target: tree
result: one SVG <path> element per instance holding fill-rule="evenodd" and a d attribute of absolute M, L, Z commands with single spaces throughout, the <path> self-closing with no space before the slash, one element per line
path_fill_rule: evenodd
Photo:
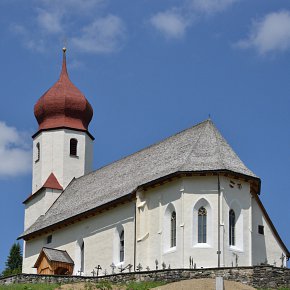
<path fill-rule="evenodd" d="M 8 256 L 7 259 L 6 264 L 5 262 L 6 267 L 2 274 L 3 276 L 7 276 L 17 274 L 22 272 L 22 257 L 21 248 L 19 243 L 14 243 L 11 248 Z"/>

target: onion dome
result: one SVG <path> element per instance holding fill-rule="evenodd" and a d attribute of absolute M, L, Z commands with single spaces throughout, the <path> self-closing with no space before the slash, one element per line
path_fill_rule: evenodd
<path fill-rule="evenodd" d="M 93 115 L 93 110 L 89 102 L 77 87 L 70 81 L 66 66 L 66 48 L 63 48 L 63 58 L 62 69 L 58 81 L 47 91 L 41 97 L 34 106 L 34 113 L 39 125 L 38 131 L 57 128 L 69 128 L 83 131 L 87 131 L 88 127 Z"/>

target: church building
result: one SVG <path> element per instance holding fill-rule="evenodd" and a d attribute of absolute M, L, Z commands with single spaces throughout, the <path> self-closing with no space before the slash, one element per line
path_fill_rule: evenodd
<path fill-rule="evenodd" d="M 63 48 L 63 62 L 59 80 L 35 103 L 34 112 L 39 126 L 37 131 L 33 136 L 33 159 L 32 194 L 23 202 L 25 206 L 25 218 L 24 231 L 19 238 L 24 239 L 23 254 L 23 273 L 79 275 L 91 276 L 95 267 L 102 268 L 100 274 L 124 271 L 151 270 L 166 268 L 197 268 L 250 266 L 264 264 L 284 267 L 290 255 L 259 198 L 261 185 L 261 181 L 251 170 L 246 167 L 220 133 L 211 120 L 207 120 L 137 152 L 101 168 L 93 171 L 93 146 L 94 138 L 89 131 L 89 125 L 93 115 L 93 108 L 85 97 L 69 78 L 66 65 L 66 50 Z"/>

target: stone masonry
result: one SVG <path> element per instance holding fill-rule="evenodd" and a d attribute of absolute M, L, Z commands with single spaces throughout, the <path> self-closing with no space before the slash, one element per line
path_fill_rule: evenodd
<path fill-rule="evenodd" d="M 6 278 L 0 278 L 0 285 L 4 285 L 20 283 L 58 283 L 63 284 L 67 283 L 88 282 L 96 282 L 106 280 L 115 283 L 124 283 L 132 281 L 160 281 L 173 282 L 191 279 L 210 278 L 214 278 L 221 275 L 225 280 L 230 280 L 239 282 L 258 288 L 277 289 L 281 287 L 290 287 L 290 268 L 280 268 L 266 265 L 266 266 L 243 267 L 227 268 L 187 269 L 172 269 L 124 273 L 96 277 L 80 276 L 65 276 L 47 275 L 25 274 L 14 275 Z"/>

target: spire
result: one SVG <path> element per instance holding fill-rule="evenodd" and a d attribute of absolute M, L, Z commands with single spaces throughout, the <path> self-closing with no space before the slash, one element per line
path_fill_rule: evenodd
<path fill-rule="evenodd" d="M 62 49 L 63 53 L 63 57 L 62 68 L 60 76 L 60 78 L 61 80 L 63 76 L 69 77 L 68 76 L 68 74 L 66 64 L 66 49 L 67 51 L 66 47 L 63 47 Z"/>
<path fill-rule="evenodd" d="M 71 81 L 68 75 L 66 63 L 66 47 L 63 47 L 63 57 L 62 66 L 59 78 L 55 84 L 47 91 L 42 96 L 35 105 L 34 112 L 39 125 L 39 132 L 40 130 L 64 127 L 72 129 L 87 131 L 88 127 L 93 115 L 93 109 L 85 97 L 81 92 Z"/>

